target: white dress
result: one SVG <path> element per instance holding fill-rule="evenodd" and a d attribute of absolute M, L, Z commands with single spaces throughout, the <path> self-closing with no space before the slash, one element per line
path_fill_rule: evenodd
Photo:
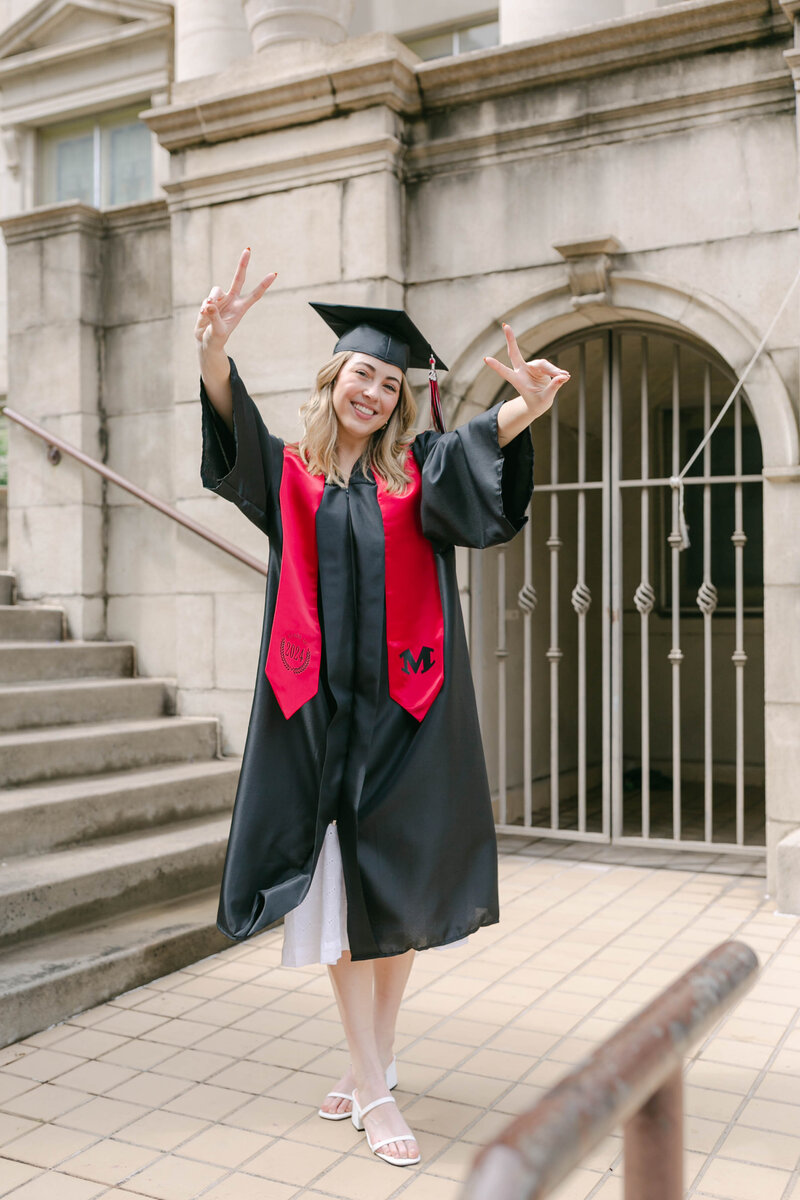
<path fill-rule="evenodd" d="M 347 934 L 347 906 L 341 853 L 336 822 L 332 821 L 328 826 L 321 851 L 307 895 L 299 905 L 285 915 L 282 965 L 300 967 L 316 964 L 335 964 L 349 945 Z M 468 937 L 438 948 L 449 949 L 467 945 Z"/>

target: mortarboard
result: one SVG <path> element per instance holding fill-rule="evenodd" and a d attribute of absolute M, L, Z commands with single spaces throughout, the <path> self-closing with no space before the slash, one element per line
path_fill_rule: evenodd
<path fill-rule="evenodd" d="M 445 431 L 435 368 L 448 369 L 431 348 L 430 344 L 403 310 L 345 305 L 333 305 L 311 302 L 311 306 L 338 336 L 335 352 L 347 350 L 365 353 L 396 366 L 404 372 L 409 368 L 429 369 L 432 423 L 441 432 Z"/>

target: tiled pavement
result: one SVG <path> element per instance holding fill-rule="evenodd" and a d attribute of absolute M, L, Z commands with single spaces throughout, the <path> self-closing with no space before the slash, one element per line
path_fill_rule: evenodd
<path fill-rule="evenodd" d="M 800 921 L 776 914 L 761 879 L 744 873 L 753 866 L 734 859 L 703 860 L 504 839 L 501 852 L 502 922 L 472 937 L 466 948 L 418 955 L 401 1021 L 398 1099 L 421 1143 L 423 1162 L 401 1170 L 376 1161 L 349 1122 L 322 1122 L 315 1107 L 347 1061 L 324 969 L 288 970 L 279 967 L 281 933 L 275 930 L 139 989 L 0 1052 L 0 1195 L 20 1200 L 129 1200 L 137 1196 L 176 1200 L 289 1200 L 296 1197 L 360 1200 L 452 1200 L 476 1150 L 655 993 L 708 949 L 730 936 L 740 937 L 756 949 L 764 967 L 756 987 L 703 1045 L 687 1069 L 686 1167 L 689 1196 L 731 1200 L 800 1200 Z M 612 1136 L 555 1193 L 559 1200 L 621 1197 L 620 1137 Z"/>

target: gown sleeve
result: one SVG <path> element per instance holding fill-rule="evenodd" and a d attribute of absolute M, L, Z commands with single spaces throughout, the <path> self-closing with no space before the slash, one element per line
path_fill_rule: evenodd
<path fill-rule="evenodd" d="M 421 515 L 423 533 L 438 548 L 453 545 L 481 548 L 509 541 L 527 522 L 526 512 L 533 490 L 533 450 L 529 430 L 524 430 L 503 448 L 499 446 L 497 425 L 500 403 L 453 431 L 443 434 L 428 431 L 418 436 L 416 443 L 423 457 Z"/>
<path fill-rule="evenodd" d="M 273 514 L 276 510 L 284 443 L 269 433 L 258 409 L 239 376 L 234 361 L 230 359 L 234 430 L 230 431 L 211 403 L 201 379 L 202 437 L 201 478 L 203 486 L 235 504 L 257 526 L 269 536 Z"/>

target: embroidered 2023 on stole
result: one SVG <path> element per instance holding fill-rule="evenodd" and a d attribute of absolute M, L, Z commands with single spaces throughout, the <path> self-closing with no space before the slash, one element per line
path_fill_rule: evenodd
<path fill-rule="evenodd" d="M 422 532 L 420 517 L 421 475 L 410 449 L 404 466 L 413 479 L 410 487 L 401 495 L 387 493 L 383 480 L 378 480 L 377 493 L 385 534 L 385 594 L 390 696 L 416 718 L 422 720 L 443 684 L 443 618 L 434 551 Z M 309 474 L 302 460 L 290 447 L 285 448 L 279 501 L 283 526 L 283 557 L 274 618 L 265 670 L 286 719 L 318 692 L 322 645 L 317 603 L 318 559 L 315 518 L 324 492 L 324 476 Z"/>

